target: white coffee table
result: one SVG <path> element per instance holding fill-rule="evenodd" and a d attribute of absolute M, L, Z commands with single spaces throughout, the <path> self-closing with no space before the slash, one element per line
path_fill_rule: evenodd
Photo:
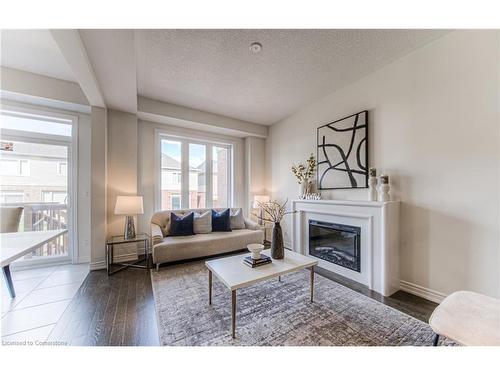
<path fill-rule="evenodd" d="M 319 262 L 309 257 L 285 249 L 285 258 L 281 260 L 272 259 L 272 263 L 255 268 L 251 268 L 243 264 L 243 259 L 250 254 L 250 253 L 206 261 L 205 264 L 208 269 L 209 295 L 209 304 L 212 304 L 212 274 L 214 274 L 231 290 L 232 298 L 232 337 L 235 338 L 236 313 L 236 290 L 250 286 L 262 281 L 277 277 L 280 279 L 282 275 L 308 268 L 310 268 L 310 299 L 313 303 L 314 273 L 314 268 Z M 263 254 L 270 256 L 270 250 L 263 250 Z"/>

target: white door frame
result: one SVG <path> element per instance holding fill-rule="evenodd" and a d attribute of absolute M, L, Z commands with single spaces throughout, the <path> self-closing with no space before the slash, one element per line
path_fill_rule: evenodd
<path fill-rule="evenodd" d="M 72 128 L 71 136 L 63 136 L 6 129 L 1 129 L 0 134 L 1 138 L 6 137 L 15 141 L 24 142 L 61 145 L 68 147 L 68 225 L 68 241 L 69 245 L 68 252 L 68 256 L 60 256 L 50 257 L 29 261 L 20 261 L 18 265 L 12 263 L 12 268 L 17 269 L 34 267 L 45 265 L 63 263 L 77 263 L 79 258 L 78 239 L 78 157 L 78 117 L 75 115 L 52 111 L 19 104 L 8 104 L 2 103 L 0 113 L 4 113 L 11 116 L 49 120 L 59 122 L 70 123 Z"/>

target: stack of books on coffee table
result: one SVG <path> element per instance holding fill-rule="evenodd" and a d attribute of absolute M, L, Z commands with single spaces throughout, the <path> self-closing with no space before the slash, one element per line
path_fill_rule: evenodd
<path fill-rule="evenodd" d="M 258 267 L 272 262 L 271 258 L 268 256 L 261 254 L 260 259 L 254 259 L 253 260 L 251 256 L 246 256 L 243 261 L 244 264 L 252 268 Z"/>

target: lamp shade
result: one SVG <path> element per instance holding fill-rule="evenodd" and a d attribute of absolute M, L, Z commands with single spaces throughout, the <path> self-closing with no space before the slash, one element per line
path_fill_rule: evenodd
<path fill-rule="evenodd" d="M 142 196 L 117 196 L 115 208 L 114 213 L 118 215 L 135 215 L 144 213 L 143 208 L 143 200 Z"/>
<path fill-rule="evenodd" d="M 253 201 L 253 208 L 259 208 L 258 203 L 259 202 L 268 202 L 270 199 L 270 197 L 266 195 L 255 195 Z"/>

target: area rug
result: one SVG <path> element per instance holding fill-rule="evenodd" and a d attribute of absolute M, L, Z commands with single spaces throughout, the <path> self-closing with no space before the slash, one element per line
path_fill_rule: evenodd
<path fill-rule="evenodd" d="M 212 305 L 208 305 L 208 273 L 203 261 L 165 267 L 151 273 L 161 345 L 207 346 L 255 345 L 264 346 L 417 346 L 432 345 L 433 333 L 429 325 L 317 274 L 315 275 L 314 302 L 309 302 L 309 271 L 301 271 L 283 276 L 281 282 L 276 279 L 265 281 L 250 287 L 238 290 L 237 301 L 236 339 L 231 338 L 231 293 L 214 275 Z"/>

